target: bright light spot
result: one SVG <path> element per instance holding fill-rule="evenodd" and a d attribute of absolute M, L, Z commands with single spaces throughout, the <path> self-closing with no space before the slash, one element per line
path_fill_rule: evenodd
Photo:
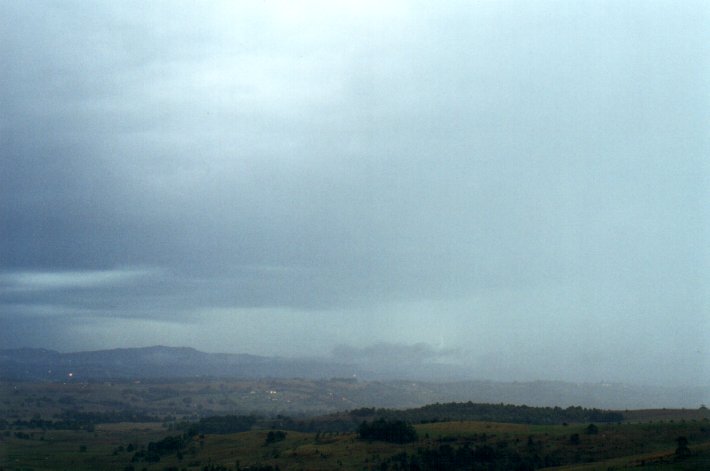
<path fill-rule="evenodd" d="M 21 272 L 0 274 L 0 283 L 4 283 L 16 290 L 39 290 L 92 288 L 106 286 L 117 285 L 130 282 L 153 273 L 153 271 L 145 269 L 119 269 L 115 270 L 72 271 L 54 272 Z"/>

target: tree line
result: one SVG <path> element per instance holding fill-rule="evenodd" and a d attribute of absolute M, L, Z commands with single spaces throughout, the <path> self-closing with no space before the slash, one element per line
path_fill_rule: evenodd
<path fill-rule="evenodd" d="M 401 420 L 413 423 L 468 420 L 473 421 L 488 421 L 492 422 L 549 425 L 569 423 L 597 423 L 620 422 L 624 419 L 622 412 L 575 406 L 565 408 L 555 407 L 534 407 L 523 405 L 474 403 L 469 401 L 464 403 L 436 403 L 418 408 L 402 410 L 388 409 L 363 408 L 350 411 L 349 416 L 360 420 L 364 417 L 379 417 L 394 420 Z"/>

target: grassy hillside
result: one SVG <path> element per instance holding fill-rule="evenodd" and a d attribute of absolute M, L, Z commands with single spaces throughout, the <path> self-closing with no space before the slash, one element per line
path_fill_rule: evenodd
<path fill-rule="evenodd" d="M 520 470 L 559 467 L 563 469 L 614 469 L 644 465 L 653 469 L 710 469 L 710 412 L 705 408 L 608 411 L 578 407 L 535 407 L 467 402 L 435 404 L 411 409 L 344 406 L 364 403 L 374 390 L 384 393 L 395 391 L 390 385 L 360 383 L 344 380 L 319 381 L 214 381 L 174 383 L 5 383 L 0 398 L 0 470 L 214 470 L 343 470 L 452 469 Z M 377 419 L 412 424 L 415 432 L 400 444 L 381 440 L 387 433 L 364 439 L 355 432 L 363 421 L 372 424 Z M 302 412 L 291 416 L 284 415 L 280 405 L 289 404 Z M 676 455 L 680 437 L 684 437 L 687 449 Z M 342 411 L 319 415 L 324 406 Z"/>
<path fill-rule="evenodd" d="M 356 433 L 309 433 L 286 431 L 282 439 L 268 440 L 269 430 L 255 430 L 230 434 L 197 434 L 186 438 L 180 449 L 160 453 L 158 459 L 146 459 L 147 451 L 177 434 L 156 424 L 109 424 L 96 426 L 93 431 L 44 430 L 3 431 L 0 440 L 0 467 L 5 470 L 90 470 L 95 469 L 146 470 L 261 469 L 275 468 L 312 470 L 413 469 L 536 469 L 552 466 L 563 466 L 567 469 L 602 469 L 646 465 L 661 469 L 701 469 L 710 463 L 710 423 L 706 420 L 675 420 L 671 422 L 597 424 L 590 430 L 589 424 L 549 425 L 508 424 L 472 421 L 440 422 L 414 425 L 419 439 L 411 443 L 401 444 L 359 439 Z M 687 437 L 690 455 L 680 460 L 675 456 L 678 437 Z M 462 459 L 466 466 L 458 467 L 457 456 Z"/>

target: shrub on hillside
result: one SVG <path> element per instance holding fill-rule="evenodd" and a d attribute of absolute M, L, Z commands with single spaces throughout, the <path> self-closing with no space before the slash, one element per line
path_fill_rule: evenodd
<path fill-rule="evenodd" d="M 416 441 L 418 438 L 416 431 L 412 425 L 400 420 L 395 420 L 391 421 L 381 418 L 370 423 L 364 421 L 358 428 L 358 436 L 362 439 L 384 441 L 394 443 L 406 443 Z"/>

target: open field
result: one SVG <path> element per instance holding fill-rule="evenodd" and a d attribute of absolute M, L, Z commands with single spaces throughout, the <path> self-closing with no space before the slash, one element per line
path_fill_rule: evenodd
<path fill-rule="evenodd" d="M 110 382 L 0 382 L 0 404 L 8 417 L 27 419 L 39 413 L 43 416 L 51 416 L 67 409 L 76 409 L 88 412 L 99 412 L 117 410 L 142 410 L 160 416 L 190 417 L 211 414 L 263 412 L 319 413 L 355 407 L 361 399 L 363 386 L 345 381 L 291 380 L 222 380 L 154 382 L 138 381 Z"/>
<path fill-rule="evenodd" d="M 588 407 L 612 407 L 584 401 L 584 388 L 569 390 L 570 385 L 551 383 L 544 396 L 537 399 L 533 389 L 522 389 L 506 396 L 509 387 L 518 388 L 523 386 L 476 382 L 443 384 L 406 381 L 371 382 L 342 378 L 316 380 L 308 379 L 227 379 L 204 378 L 184 380 L 152 380 L 35 382 L 25 381 L 0 381 L 0 419 L 15 420 L 28 420 L 38 415 L 46 419 L 70 410 L 92 413 L 128 411 L 161 418 L 168 417 L 193 419 L 210 415 L 237 414 L 282 414 L 294 417 L 325 414 L 365 407 L 386 408 L 412 408 L 435 403 L 460 402 L 495 403 L 561 406 L 582 404 Z M 689 420 L 710 417 L 710 412 L 697 407 L 686 409 L 652 409 L 624 411 L 625 420 L 638 421 L 682 419 Z M 564 405 L 554 401 L 554 391 L 565 397 L 570 395 L 578 400 Z M 633 398 L 633 392 L 625 391 L 614 396 Z"/>
<path fill-rule="evenodd" d="M 2 383 L 0 398 L 0 470 L 178 470 L 297 469 L 309 470 L 482 469 L 491 470 L 556 468 L 581 470 L 610 469 L 643 466 L 653 469 L 710 469 L 710 411 L 704 407 L 693 409 L 656 409 L 609 411 L 577 407 L 551 408 L 465 403 L 439 403 L 413 409 L 353 408 L 366 402 L 373 393 L 391 394 L 385 401 L 396 403 L 397 386 L 337 380 L 220 380 L 157 382 L 130 382 Z M 358 438 L 358 424 L 379 418 L 413 424 L 417 436 L 413 442 L 399 443 Z M 676 456 L 680 437 L 686 438 L 688 451 Z M 209 422 L 212 415 L 228 419 Z M 417 389 L 416 382 L 406 386 Z"/>
<path fill-rule="evenodd" d="M 166 437 L 177 435 L 160 424 L 125 423 L 97 425 L 92 432 L 81 430 L 5 430 L 0 437 L 0 467 L 4 470 L 45 470 L 140 469 L 153 470 L 178 469 L 236 469 L 260 466 L 277 466 L 281 469 L 328 470 L 337 469 L 396 469 L 403 459 L 408 463 L 426 456 L 435 461 L 446 458 L 442 454 L 467 450 L 488 450 L 489 456 L 471 462 L 468 468 L 452 468 L 445 464 L 422 469 L 531 469 L 560 466 L 564 469 L 614 469 L 644 465 L 662 469 L 703 469 L 710 461 L 710 424 L 707 420 L 675 421 L 671 422 L 599 424 L 593 434 L 589 433 L 588 424 L 550 425 L 531 425 L 465 421 L 416 424 L 418 438 L 415 442 L 403 444 L 359 439 L 355 433 L 305 433 L 286 430 L 284 439 L 267 445 L 268 430 L 255 430 L 231 434 L 208 434 L 191 436 L 180 450 L 160 454 L 156 461 L 135 457 L 137 452 Z M 691 455 L 678 462 L 675 457 L 676 441 L 679 436 L 687 437 Z"/>

